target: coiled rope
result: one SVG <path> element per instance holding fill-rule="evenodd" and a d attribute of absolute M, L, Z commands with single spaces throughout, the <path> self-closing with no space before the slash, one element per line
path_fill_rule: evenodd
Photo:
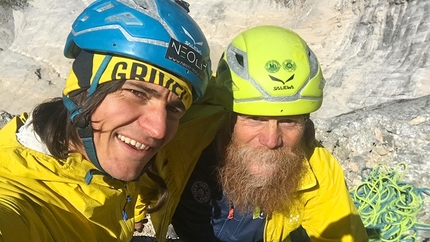
<path fill-rule="evenodd" d="M 417 188 L 412 184 L 404 182 L 403 179 L 407 171 L 407 163 L 399 163 L 393 170 L 385 165 L 379 165 L 374 168 L 365 168 L 361 171 L 362 183 L 353 188 L 350 192 L 362 220 L 369 234 L 369 241 L 384 241 L 382 242 L 401 241 L 407 242 L 417 241 L 418 230 L 430 230 L 430 224 L 422 223 L 417 221 L 417 216 L 423 207 L 426 200 L 425 195 L 430 196 L 430 188 Z M 370 234 L 369 231 L 374 231 Z"/>

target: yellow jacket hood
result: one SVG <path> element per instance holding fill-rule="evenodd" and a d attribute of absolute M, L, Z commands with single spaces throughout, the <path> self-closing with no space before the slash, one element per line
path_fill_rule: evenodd
<path fill-rule="evenodd" d="M 135 182 L 127 183 L 112 179 L 106 176 L 95 175 L 90 185 L 86 185 L 84 177 L 88 170 L 94 169 L 94 165 L 79 154 L 71 154 L 66 160 L 58 160 L 49 155 L 25 147 L 16 140 L 16 133 L 26 120 L 27 115 L 21 115 L 20 117 L 16 117 L 0 130 L 0 183 L 0 241 L 26 241 L 30 238 L 35 241 L 131 241 L 134 229 L 133 211 L 138 189 Z"/>

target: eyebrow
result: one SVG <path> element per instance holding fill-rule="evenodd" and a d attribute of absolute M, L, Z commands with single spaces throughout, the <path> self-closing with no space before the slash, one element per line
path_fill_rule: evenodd
<path fill-rule="evenodd" d="M 143 90 L 148 93 L 152 96 L 156 98 L 162 97 L 161 96 L 161 94 L 157 91 L 153 89 L 143 85 L 139 82 L 127 82 L 127 85 L 130 85 Z M 168 104 L 175 107 L 185 110 L 185 106 L 179 97 L 178 99 L 170 101 Z M 172 93 L 170 90 L 168 91 Z M 173 93 L 173 95 L 177 95 L 175 94 Z"/>
<path fill-rule="evenodd" d="M 161 97 L 161 94 L 157 91 L 151 88 L 145 86 L 138 82 L 127 82 L 127 85 L 131 85 L 137 88 L 139 88 L 143 90 L 147 93 L 151 95 L 152 96 L 157 97 L 155 98 Z"/>

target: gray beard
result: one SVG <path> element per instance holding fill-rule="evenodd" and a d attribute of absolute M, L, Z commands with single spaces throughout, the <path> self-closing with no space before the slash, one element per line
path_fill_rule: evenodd
<path fill-rule="evenodd" d="M 235 208 L 242 212 L 253 211 L 255 207 L 258 207 L 267 214 L 271 214 L 274 212 L 287 212 L 298 197 L 297 189 L 304 174 L 305 168 L 304 164 L 305 160 L 305 153 L 301 144 L 293 148 L 287 147 L 271 150 L 264 147 L 253 147 L 238 144 L 234 138 L 227 147 L 224 164 L 219 168 L 219 176 L 220 182 L 229 201 L 233 204 Z"/>

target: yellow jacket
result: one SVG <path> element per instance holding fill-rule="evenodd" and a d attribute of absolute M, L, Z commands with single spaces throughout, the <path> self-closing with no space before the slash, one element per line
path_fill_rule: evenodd
<path fill-rule="evenodd" d="M 166 183 L 169 193 L 167 204 L 162 207 L 160 211 L 151 214 L 151 222 L 156 226 L 157 238 L 160 242 L 166 240 L 167 229 L 186 183 L 192 172 L 194 167 L 204 148 L 209 145 L 214 138 L 219 129 L 224 123 L 226 119 L 227 113 L 222 107 L 209 105 L 197 104 L 193 104 L 181 120 L 181 123 L 175 136 L 172 141 L 162 148 L 157 155 L 153 171 L 157 174 L 161 176 Z M 136 221 L 140 221 L 144 218 L 146 214 L 142 209 L 148 204 L 153 204 L 157 198 L 157 189 L 155 184 L 145 174 L 140 178 L 141 188 L 141 193 L 135 210 Z"/>
<path fill-rule="evenodd" d="M 312 241 L 342 241 L 346 242 L 353 241 L 369 241 L 363 224 L 346 186 L 342 168 L 334 157 L 326 149 L 316 142 L 316 146 L 312 154 L 306 163 L 307 171 L 305 176 L 299 188 L 302 198 L 296 205 L 289 214 L 274 213 L 271 218 L 266 221 L 264 241 L 268 242 L 283 241 L 290 241 L 287 235 L 301 225 L 305 229 Z"/>
<path fill-rule="evenodd" d="M 342 168 L 337 161 L 326 149 L 315 142 L 316 147 L 311 153 L 310 158 L 306 161 L 307 171 L 299 190 L 303 198 L 289 214 L 274 214 L 266 221 L 264 241 L 290 241 L 289 234 L 301 225 L 305 228 L 312 241 L 368 241 L 364 227 L 347 189 Z M 191 109 L 186 112 L 177 134 L 172 141 L 159 152 L 156 163 L 156 172 L 166 181 L 169 192 L 169 199 L 167 205 L 163 207 L 161 211 L 151 214 L 151 220 L 157 234 L 157 241 L 165 241 L 167 229 L 185 186 L 203 149 L 211 143 L 220 127 L 226 120 L 226 113 L 221 107 L 216 105 L 219 101 L 207 96 L 214 93 L 208 89 L 206 99 L 200 104 L 193 105 Z M 144 185 L 136 212 L 137 216 L 136 221 L 142 220 L 145 214 L 141 212 L 144 205 L 150 203 L 156 193 L 145 176 L 140 182 Z"/>
<path fill-rule="evenodd" d="M 49 155 L 25 147 L 16 140 L 16 133 L 26 120 L 26 114 L 13 119 L 4 127 L 0 131 L 0 241 L 11 242 L 33 241 L 37 242 L 82 241 L 88 242 L 101 241 L 131 241 L 134 229 L 134 222 L 133 213 L 138 191 L 137 182 L 126 183 L 101 175 L 94 175 L 92 182 L 87 186 L 84 178 L 87 171 L 95 168 L 93 164 L 85 159 L 79 154 L 72 154 L 65 160 L 58 160 Z M 124 218 L 124 214 L 128 214 L 128 218 Z M 132 199 L 127 199 L 128 195 Z"/>

